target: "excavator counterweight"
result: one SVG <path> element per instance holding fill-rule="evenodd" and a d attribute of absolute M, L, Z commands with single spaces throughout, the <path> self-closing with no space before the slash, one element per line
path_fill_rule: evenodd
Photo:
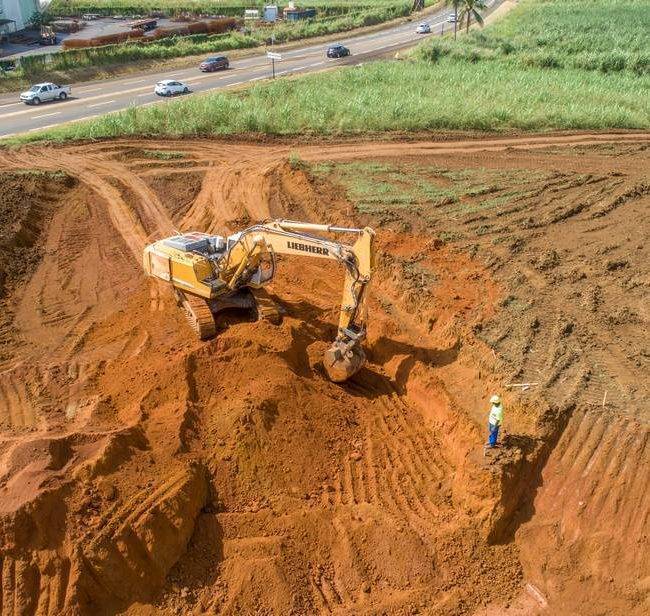
<path fill-rule="evenodd" d="M 366 361 L 362 346 L 366 334 L 366 295 L 371 278 L 374 258 L 374 231 L 369 228 L 350 228 L 282 220 L 275 220 L 255 225 L 227 237 L 196 232 L 184 233 L 160 240 L 146 247 L 143 256 L 143 266 L 148 275 L 161 279 L 171 284 L 193 327 L 201 339 L 208 339 L 216 334 L 214 315 L 225 308 L 257 308 L 258 316 L 277 323 L 281 314 L 263 287 L 273 279 L 276 268 L 276 256 L 309 257 L 333 260 L 344 266 L 345 274 L 337 337 L 324 356 L 324 368 L 333 382 L 343 382 L 356 373 Z M 351 234 L 357 236 L 353 244 L 344 244 L 315 234 Z"/>

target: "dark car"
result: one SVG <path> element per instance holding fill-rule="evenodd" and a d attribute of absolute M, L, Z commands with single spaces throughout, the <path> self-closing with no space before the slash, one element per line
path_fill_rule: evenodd
<path fill-rule="evenodd" d="M 224 70 L 229 68 L 229 61 L 227 57 L 223 56 L 215 57 L 208 58 L 200 64 L 200 70 L 204 72 L 210 72 L 220 70 Z"/>
<path fill-rule="evenodd" d="M 327 50 L 327 58 L 338 58 L 345 57 L 350 55 L 350 51 L 351 50 L 340 44 L 330 46 Z"/>

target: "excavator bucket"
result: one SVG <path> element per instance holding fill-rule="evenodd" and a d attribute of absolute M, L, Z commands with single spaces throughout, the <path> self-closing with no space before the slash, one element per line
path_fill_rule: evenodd
<path fill-rule="evenodd" d="M 365 362 L 365 354 L 360 344 L 356 341 L 352 341 L 346 342 L 342 340 L 337 340 L 332 345 L 325 353 L 323 363 L 328 376 L 331 381 L 339 383 L 347 380 L 359 371 Z"/>

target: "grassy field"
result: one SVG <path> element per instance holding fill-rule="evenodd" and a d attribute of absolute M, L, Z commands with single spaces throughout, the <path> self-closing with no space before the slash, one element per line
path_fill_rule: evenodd
<path fill-rule="evenodd" d="M 231 134 L 253 132 L 272 134 L 349 134 L 397 130 L 508 130 L 650 128 L 650 77 L 647 70 L 648 42 L 643 0 L 525 0 L 499 23 L 453 42 L 436 40 L 420 47 L 411 59 L 398 62 L 379 62 L 296 79 L 280 79 L 273 83 L 257 85 L 240 93 L 199 95 L 166 105 L 131 110 L 54 129 L 44 134 L 32 133 L 21 140 L 112 137 L 119 135 L 172 135 Z M 606 54 L 625 56 L 625 61 L 611 65 Z M 532 61 L 543 53 L 557 59 L 553 62 Z M 629 19 L 612 19 L 612 6 Z M 595 61 L 587 66 L 583 60 L 590 52 Z M 549 28 L 556 37 L 541 37 Z M 602 31 L 605 41 L 597 40 Z"/>
<path fill-rule="evenodd" d="M 535 193 L 530 186 L 537 182 L 550 180 L 553 175 L 543 171 L 473 168 L 460 170 L 428 165 L 367 162 L 329 162 L 308 166 L 311 173 L 343 187 L 346 191 L 348 199 L 359 213 L 371 215 L 382 224 L 393 223 L 405 224 L 403 212 L 417 215 L 421 222 L 434 225 L 441 219 L 456 220 L 460 217 L 479 213 L 498 212 L 513 202 Z M 441 231 L 437 237 L 446 242 L 452 242 L 463 237 L 456 231 Z M 483 235 L 480 227 L 475 233 Z"/>
<path fill-rule="evenodd" d="M 446 40 L 421 48 L 421 58 L 435 60 L 446 55 L 455 56 L 470 62 L 505 59 L 522 67 L 561 68 L 572 68 L 588 70 L 599 70 L 606 73 L 629 70 L 639 74 L 648 74 L 650 69 L 650 9 L 647 0 L 529 0 L 511 11 L 507 18 L 496 23 L 486 32 L 474 31 L 458 45 Z"/>

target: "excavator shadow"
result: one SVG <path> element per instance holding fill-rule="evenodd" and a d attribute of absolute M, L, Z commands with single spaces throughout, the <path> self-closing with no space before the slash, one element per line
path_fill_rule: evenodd
<path fill-rule="evenodd" d="M 258 319 L 257 315 L 254 309 L 226 308 L 218 311 L 214 316 L 215 325 L 218 332 L 226 330 L 232 326 L 243 323 L 255 323 Z"/>
<path fill-rule="evenodd" d="M 293 372 L 302 377 L 307 378 L 314 375 L 310 367 L 309 347 L 315 343 L 322 341 L 332 341 L 336 337 L 337 329 L 334 323 L 327 322 L 323 317 L 330 311 L 322 308 L 303 300 L 291 302 L 272 295 L 271 296 L 288 316 L 300 320 L 299 324 L 291 327 L 291 346 L 278 354 L 289 366 Z M 324 367 L 318 362 L 314 367 L 316 371 L 325 375 Z"/>
<path fill-rule="evenodd" d="M 383 335 L 370 345 L 364 345 L 369 362 L 343 386 L 354 394 L 370 398 L 396 392 L 403 395 L 413 368 L 419 364 L 431 367 L 441 367 L 454 363 L 457 359 L 460 348 L 459 340 L 451 347 L 443 349 L 431 348 L 395 340 Z M 306 301 L 288 302 L 279 298 L 274 298 L 284 307 L 288 316 L 301 320 L 300 324 L 291 329 L 291 346 L 279 354 L 297 375 L 307 378 L 312 376 L 314 371 L 326 377 L 322 362 L 316 362 L 311 369 L 308 349 L 314 343 L 333 340 L 338 332 L 335 324 L 323 319 L 332 309 L 323 309 Z M 396 356 L 403 356 L 392 379 L 374 370 L 372 366 L 384 366 Z"/>
<path fill-rule="evenodd" d="M 440 367 L 452 364 L 456 361 L 460 350 L 460 340 L 447 349 L 430 348 L 391 339 L 382 335 L 368 350 L 368 356 L 372 363 L 383 366 L 396 356 L 404 356 L 396 371 L 394 385 L 398 393 L 403 394 L 412 370 L 418 363 L 431 367 Z"/>
<path fill-rule="evenodd" d="M 460 347 L 458 343 L 447 349 L 437 349 L 414 345 L 382 336 L 374 344 L 367 348 L 369 363 L 345 384 L 346 390 L 352 395 L 373 399 L 391 394 L 405 395 L 406 387 L 412 371 L 418 364 L 434 368 L 445 366 L 455 362 L 457 358 Z M 395 356 L 403 356 L 393 378 L 372 369 L 372 365 L 383 366 Z"/>

